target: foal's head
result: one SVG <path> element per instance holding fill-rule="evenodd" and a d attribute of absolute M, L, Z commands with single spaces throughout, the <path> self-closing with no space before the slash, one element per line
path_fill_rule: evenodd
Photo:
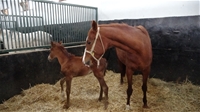
<path fill-rule="evenodd" d="M 82 60 L 85 65 L 91 66 L 92 62 L 90 61 L 94 60 L 97 61 L 97 66 L 101 65 L 100 64 L 100 61 L 103 56 L 105 52 L 105 50 L 102 38 L 100 33 L 100 29 L 95 21 L 92 21 L 92 28 L 89 30 L 88 35 L 86 41 L 86 47 L 84 53 L 83 58 Z"/>
<path fill-rule="evenodd" d="M 55 58 L 57 58 L 57 57 L 60 53 L 61 49 L 64 48 L 62 44 L 62 42 L 52 42 L 51 40 L 51 44 L 50 53 L 48 57 L 48 60 L 51 61 Z"/>

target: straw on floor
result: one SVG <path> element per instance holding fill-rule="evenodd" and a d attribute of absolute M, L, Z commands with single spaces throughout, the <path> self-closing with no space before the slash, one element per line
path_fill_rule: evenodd
<path fill-rule="evenodd" d="M 148 90 L 147 94 L 148 104 L 151 107 L 148 109 L 143 109 L 142 106 L 143 104 L 142 99 L 143 95 L 141 87 L 142 83 L 142 75 L 133 75 L 133 93 L 131 99 L 131 111 L 140 112 L 189 112 L 189 111 L 193 112 L 197 112 L 200 108 L 200 86 L 194 86 L 191 82 L 187 82 L 180 84 L 170 82 L 166 82 L 159 79 L 153 78 L 148 79 Z M 124 84 L 120 85 L 120 73 L 115 73 L 111 71 L 107 71 L 106 74 L 105 79 L 109 88 L 109 102 L 108 109 L 104 110 L 103 102 L 98 102 L 99 90 L 99 84 L 97 80 L 92 73 L 86 76 L 73 78 L 72 83 L 71 94 L 70 98 L 71 106 L 67 111 L 70 112 L 99 112 L 103 111 L 112 112 L 120 112 L 125 111 L 127 82 L 126 83 L 126 79 Z M 62 101 L 61 97 L 59 81 L 55 85 L 45 84 L 39 84 L 22 91 L 22 93 L 11 98 L 0 105 L 0 111 L 4 112 L 13 111 L 44 112 L 62 112 L 66 110 L 61 107 L 65 104 Z"/>

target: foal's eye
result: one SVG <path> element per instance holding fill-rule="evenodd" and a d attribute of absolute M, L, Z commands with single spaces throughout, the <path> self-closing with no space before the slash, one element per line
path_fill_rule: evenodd
<path fill-rule="evenodd" d="M 87 40 L 87 44 L 90 44 L 92 42 L 88 41 Z"/>

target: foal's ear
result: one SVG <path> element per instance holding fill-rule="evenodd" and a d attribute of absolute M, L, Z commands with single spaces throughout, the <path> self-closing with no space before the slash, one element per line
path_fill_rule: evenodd
<path fill-rule="evenodd" d="M 98 31 L 97 30 L 98 25 L 97 25 L 96 21 L 93 20 L 92 23 L 92 28 L 94 31 Z"/>
<path fill-rule="evenodd" d="M 54 43 L 52 42 L 54 41 L 51 41 L 51 45 L 52 47 Z"/>
<path fill-rule="evenodd" d="M 60 44 L 62 44 L 62 41 L 57 42 Z"/>
<path fill-rule="evenodd" d="M 51 41 L 51 46 L 53 47 L 55 45 L 53 41 Z"/>

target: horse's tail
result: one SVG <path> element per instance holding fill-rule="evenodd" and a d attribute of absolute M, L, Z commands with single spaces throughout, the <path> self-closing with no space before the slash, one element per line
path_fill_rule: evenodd
<path fill-rule="evenodd" d="M 149 33 L 148 32 L 146 29 L 147 28 L 145 28 L 141 25 L 137 26 L 138 30 L 139 29 L 145 34 L 149 37 Z"/>

